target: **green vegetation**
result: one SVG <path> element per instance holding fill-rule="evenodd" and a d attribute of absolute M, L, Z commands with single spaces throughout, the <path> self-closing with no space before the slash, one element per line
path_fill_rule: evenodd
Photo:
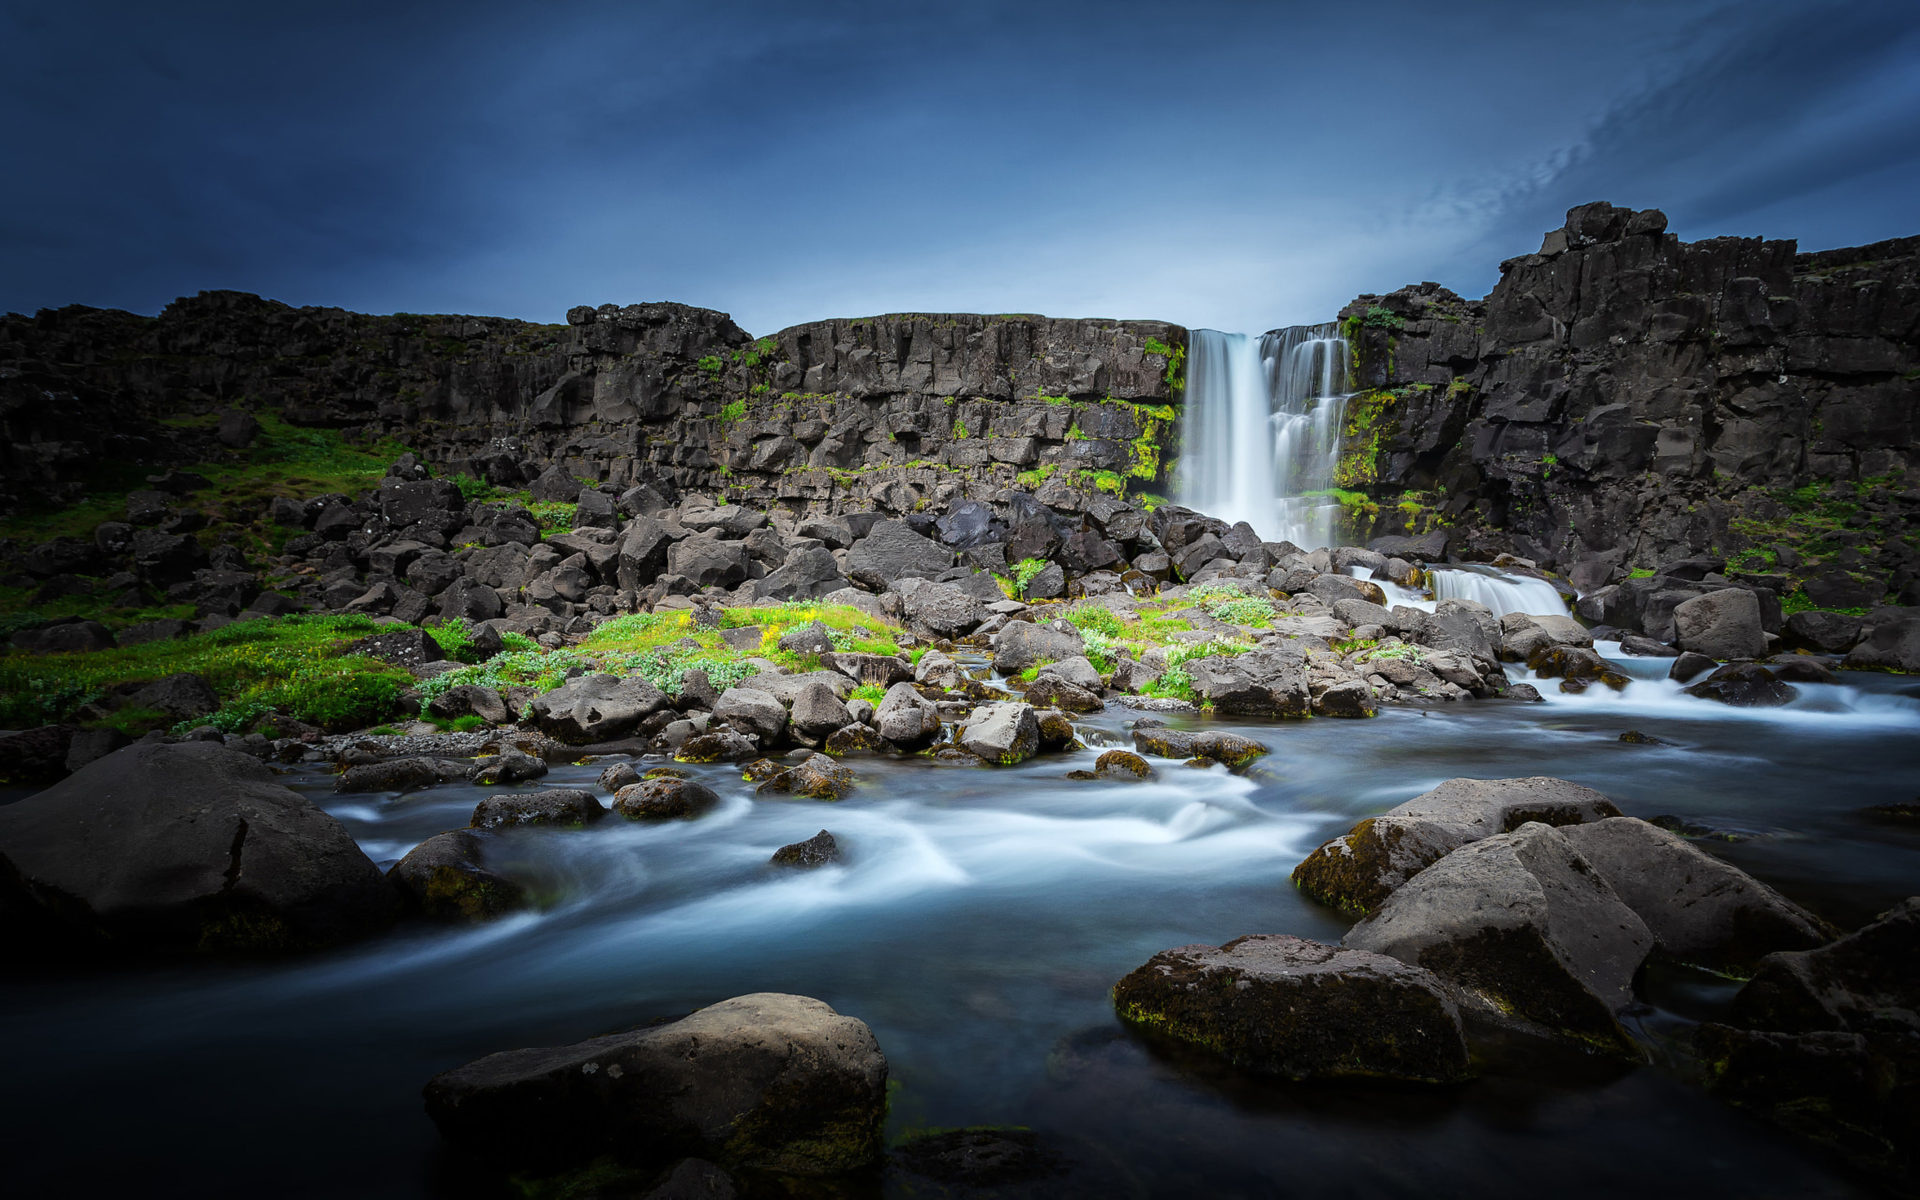
<path fill-rule="evenodd" d="M 1144 342 L 1143 348 L 1144 354 L 1162 356 L 1165 360 L 1164 379 L 1171 395 L 1178 397 L 1184 393 L 1184 367 L 1187 349 L 1183 346 L 1173 346 L 1157 338 L 1149 337 Z"/>
<path fill-rule="evenodd" d="M 886 689 L 877 684 L 868 683 L 856 686 L 849 696 L 849 700 L 864 700 L 876 706 L 884 700 Z"/>
<path fill-rule="evenodd" d="M 362 656 L 342 656 L 340 650 L 348 643 L 386 628 L 359 616 L 294 616 L 241 622 L 189 637 L 76 654 L 0 656 L 0 727 L 18 728 L 63 721 L 89 722 L 82 710 L 104 698 L 116 685 L 145 682 L 184 672 L 202 677 L 222 702 L 218 711 L 188 719 L 183 725 L 211 724 L 229 731 L 245 729 L 278 715 L 332 730 L 357 729 L 393 715 L 400 692 L 413 682 L 406 671 Z"/>
<path fill-rule="evenodd" d="M 523 505 L 533 517 L 543 533 L 568 532 L 574 528 L 577 517 L 577 505 L 564 501 L 529 501 Z"/>
<path fill-rule="evenodd" d="M 698 359 L 695 364 L 697 369 L 711 376 L 718 376 L 724 368 L 724 364 L 718 356 L 712 355 L 706 355 Z"/>
<path fill-rule="evenodd" d="M 1342 431 L 1342 450 L 1335 469 L 1334 482 L 1341 489 L 1355 489 L 1380 482 L 1386 443 L 1398 429 L 1398 417 L 1393 415 L 1394 408 L 1404 396 L 1404 390 L 1377 389 L 1356 393 L 1347 400 Z"/>
<path fill-rule="evenodd" d="M 1735 498 L 1740 514 L 1729 521 L 1728 531 L 1735 550 L 1728 554 L 1729 570 L 1753 573 L 1785 573 L 1792 589 L 1783 599 L 1783 608 L 1793 604 L 1811 605 L 1799 588 L 1809 579 L 1843 572 L 1871 589 L 1885 581 L 1844 567 L 1846 552 L 1862 544 L 1882 544 L 1899 538 L 1920 549 L 1920 530 L 1909 528 L 1894 512 L 1870 503 L 1878 494 L 1898 491 L 1906 486 L 1906 475 L 1898 471 L 1855 481 L 1807 484 L 1794 488 L 1752 489 Z M 1793 568 L 1781 568 L 1782 551 L 1790 551 Z"/>
<path fill-rule="evenodd" d="M 736 399 L 723 405 L 719 412 L 718 417 L 722 425 L 729 425 L 744 418 L 746 410 L 746 403 L 744 399 Z"/>
<path fill-rule="evenodd" d="M 1361 323 L 1368 328 L 1377 328 L 1397 331 L 1405 327 L 1405 321 L 1385 307 L 1375 305 L 1367 308 Z"/>
<path fill-rule="evenodd" d="M 375 488 L 394 459 L 407 452 L 405 445 L 389 440 L 360 447 L 335 430 L 309 429 L 287 424 L 276 412 L 255 412 L 263 430 L 246 451 L 222 452 L 218 458 L 182 466 L 181 470 L 205 476 L 212 485 L 180 499 L 180 507 L 202 509 L 213 523 L 240 526 L 261 548 L 278 549 L 264 518 L 268 503 L 275 495 L 303 499 L 334 492 L 352 494 Z M 150 487 L 144 479 L 154 469 L 131 461 L 103 461 L 85 481 L 87 499 L 64 507 L 28 506 L 0 520 L 0 536 L 39 541 L 58 536 L 90 537 L 98 523 L 124 520 L 128 493 Z M 180 417 L 162 423 L 185 428 L 206 424 L 208 417 Z"/>

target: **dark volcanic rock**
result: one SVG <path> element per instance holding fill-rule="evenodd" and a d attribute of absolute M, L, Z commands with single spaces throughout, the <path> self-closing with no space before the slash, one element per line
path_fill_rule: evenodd
<path fill-rule="evenodd" d="M 1288 935 L 1252 935 L 1216 946 L 1192 945 L 1161 952 L 1116 984 L 1112 997 L 1123 1021 L 1206 1048 L 1244 1069 L 1294 1078 L 1378 1077 L 1433 1082 L 1457 1081 L 1471 1074 L 1458 1010 L 1431 972 L 1384 955 L 1331 946 Z"/>
<path fill-rule="evenodd" d="M 489 842 L 486 835 L 467 828 L 439 834 L 417 845 L 388 872 L 388 879 L 403 891 L 423 914 L 439 921 L 474 922 L 487 920 L 524 908 L 529 900 L 523 886 L 489 869 L 484 863 Z"/>
<path fill-rule="evenodd" d="M 610 675 L 596 675 L 579 678 L 534 699 L 530 705 L 533 722 L 543 732 L 566 744 L 583 745 L 613 740 L 628 735 L 647 717 L 672 705 L 665 693 L 640 676 L 622 678 Z"/>
<path fill-rule="evenodd" d="M 841 858 L 841 852 L 837 840 L 829 831 L 823 829 L 813 837 L 801 842 L 786 845 L 775 851 L 770 862 L 775 865 L 809 868 L 824 866 Z"/>
<path fill-rule="evenodd" d="M 552 825 L 580 827 L 604 817 L 607 810 L 591 792 L 584 789 L 547 789 L 528 793 L 508 793 L 488 797 L 476 806 L 470 823 L 474 829 L 491 830 L 536 825 Z"/>
<path fill-rule="evenodd" d="M 548 1166 L 584 1163 L 605 1154 L 662 1163 L 690 1155 L 724 1164 L 804 1176 L 837 1174 L 868 1166 L 881 1156 L 887 1066 L 869 1027 L 807 997 L 762 993 L 720 1002 L 670 1024 L 602 1037 L 569 1046 L 505 1051 L 437 1076 L 425 1086 L 427 1110 L 445 1138 L 469 1150 L 510 1163 Z"/>
<path fill-rule="evenodd" d="M 397 896 L 338 821 L 277 782 L 269 768 L 249 756 L 208 743 L 141 743 L 102 758 L 37 796 L 0 808 L 0 903 L 14 937 L 36 937 L 60 951 L 276 952 L 326 945 L 363 936 L 389 923 L 397 913 Z"/>
<path fill-rule="evenodd" d="M 696 781 L 663 776 L 621 786 L 614 798 L 613 809 L 629 819 L 646 820 L 689 819 L 702 815 L 717 805 L 720 798 L 712 789 Z"/>

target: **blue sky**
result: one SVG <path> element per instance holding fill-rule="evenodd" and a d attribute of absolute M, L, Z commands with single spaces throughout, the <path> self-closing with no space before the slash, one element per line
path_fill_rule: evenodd
<path fill-rule="evenodd" d="M 1920 2 L 1706 2 L 1254 4 L 1012 3 L 606 4 L 0 4 L 0 100 L 7 115 L 9 182 L 0 191 L 0 310 L 81 303 L 153 313 L 175 296 L 218 287 L 368 311 L 474 312 L 557 321 L 571 304 L 671 299 L 725 310 L 756 335 L 804 320 L 915 309 L 1145 317 L 1244 331 L 1326 318 L 1354 295 L 1432 278 L 1476 297 L 1493 285 L 1499 259 L 1530 251 L 1571 205 L 1594 199 L 1665 210 L 1680 235 L 1796 237 L 1811 250 L 1920 232 Z"/>

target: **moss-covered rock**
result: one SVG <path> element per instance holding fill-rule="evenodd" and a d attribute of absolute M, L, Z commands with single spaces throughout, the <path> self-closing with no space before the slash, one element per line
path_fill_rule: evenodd
<path fill-rule="evenodd" d="M 487 835 L 468 829 L 441 833 L 417 845 L 388 872 L 388 879 L 412 900 L 418 910 L 432 919 L 456 922 L 476 922 L 489 920 L 526 907 L 529 898 L 524 887 L 486 867 Z"/>
<path fill-rule="evenodd" d="M 1151 778 L 1153 772 L 1151 766 L 1140 755 L 1122 749 L 1114 749 L 1103 752 L 1096 761 L 1094 771 L 1097 777 L 1114 780 L 1135 781 Z"/>
<path fill-rule="evenodd" d="M 1210 1050 L 1243 1069 L 1295 1078 L 1373 1077 L 1426 1082 L 1455 1082 L 1471 1074 L 1458 1010 L 1431 972 L 1380 954 L 1331 946 L 1288 935 L 1253 935 L 1218 946 L 1192 945 L 1161 952 L 1115 985 L 1113 996 L 1117 1012 L 1128 1023 Z"/>
<path fill-rule="evenodd" d="M 682 778 L 663 777 L 641 781 L 622 788 L 614 797 L 613 810 L 633 820 L 657 820 L 690 819 L 703 815 L 719 803 L 719 796 L 710 788 L 696 781 Z"/>

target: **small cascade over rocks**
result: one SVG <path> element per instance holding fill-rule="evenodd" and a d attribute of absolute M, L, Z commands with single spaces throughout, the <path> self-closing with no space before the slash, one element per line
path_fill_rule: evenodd
<path fill-rule="evenodd" d="M 1510 573 L 1490 567 L 1471 564 L 1432 570 L 1431 575 L 1434 598 L 1438 601 L 1449 599 L 1473 600 L 1488 607 L 1496 617 L 1512 613 L 1532 615 L 1570 615 L 1568 607 L 1558 590 L 1544 580 Z"/>
<path fill-rule="evenodd" d="M 1186 412 L 1178 489 L 1181 504 L 1230 522 L 1247 521 L 1264 539 L 1288 541 L 1309 549 L 1332 545 L 1337 502 L 1330 496 L 1348 387 L 1348 346 L 1333 324 L 1281 328 L 1258 337 L 1196 329 L 1190 336 Z"/>

